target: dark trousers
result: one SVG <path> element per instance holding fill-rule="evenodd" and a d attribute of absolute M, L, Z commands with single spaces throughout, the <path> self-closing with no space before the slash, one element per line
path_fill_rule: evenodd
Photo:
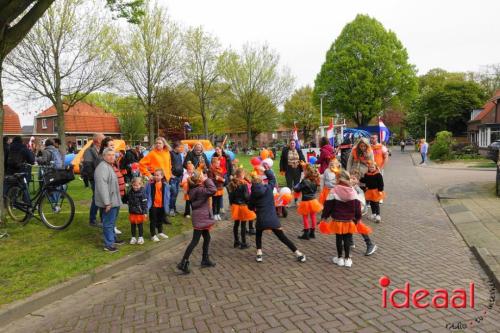
<path fill-rule="evenodd" d="M 294 168 L 288 167 L 285 173 L 286 182 L 288 187 L 292 190 L 293 190 L 294 186 L 300 183 L 301 171 L 300 167 L 296 168 Z"/>
<path fill-rule="evenodd" d="M 191 204 L 190 200 L 186 200 L 185 203 L 185 209 L 184 216 L 191 215 Z"/>
<path fill-rule="evenodd" d="M 193 230 L 193 235 L 192 239 L 185 252 L 183 258 L 183 260 L 189 260 L 189 258 L 192 252 L 197 245 L 202 235 L 203 237 L 203 255 L 202 253 L 203 258 L 207 258 L 208 256 L 209 246 L 211 237 L 210 234 L 209 230 L 195 230 L 197 229 Z"/>
<path fill-rule="evenodd" d="M 272 229 L 272 232 L 277 236 L 279 240 L 283 243 L 293 252 L 297 251 L 297 249 L 293 242 L 287 238 L 283 231 L 278 229 Z M 265 230 L 257 229 L 256 234 L 256 248 L 258 249 L 262 249 L 262 239 L 263 231 Z"/>
<path fill-rule="evenodd" d="M 352 238 L 352 234 L 346 234 L 340 235 L 342 234 L 337 234 L 336 237 L 336 246 L 339 259 L 341 257 L 344 249 L 344 258 L 349 258 L 350 252 L 350 248 L 352 244 L 353 240 Z"/>
<path fill-rule="evenodd" d="M 222 205 L 223 196 L 213 196 L 212 203 L 213 214 L 216 215 L 216 214 L 220 214 L 220 210 Z"/>
<path fill-rule="evenodd" d="M 131 224 L 131 231 L 132 237 L 136 237 L 136 229 L 138 229 L 138 235 L 139 237 L 143 237 L 143 223 L 139 223 L 141 224 Z"/>
<path fill-rule="evenodd" d="M 401 146 L 401 152 L 404 152 L 405 146 Z"/>
<path fill-rule="evenodd" d="M 152 207 L 149 211 L 150 225 L 150 229 L 151 237 L 155 236 L 157 234 L 156 229 L 158 233 L 162 233 L 163 232 L 162 225 L 165 220 L 166 222 L 166 217 L 165 212 L 163 207 Z"/>
<path fill-rule="evenodd" d="M 177 198 L 180 188 L 180 186 L 181 178 L 177 177 L 172 177 L 170 180 L 170 196 L 169 209 L 172 210 L 177 211 L 176 208 L 176 204 Z"/>
<path fill-rule="evenodd" d="M 371 208 L 372 214 L 379 215 L 380 215 L 380 206 L 379 202 L 369 201 Z"/>
<path fill-rule="evenodd" d="M 367 246 L 371 245 L 372 243 L 370 237 L 366 234 L 361 234 Z"/>
<path fill-rule="evenodd" d="M 237 242 L 239 241 L 238 234 L 238 229 L 240 226 L 241 223 L 241 232 L 240 230 L 241 236 L 241 243 L 246 244 L 246 221 L 234 221 L 233 229 L 234 241 Z"/>

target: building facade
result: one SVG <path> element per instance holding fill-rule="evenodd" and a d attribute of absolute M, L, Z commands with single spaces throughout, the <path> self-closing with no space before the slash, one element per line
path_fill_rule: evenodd
<path fill-rule="evenodd" d="M 498 90 L 488 102 L 480 109 L 473 110 L 471 113 L 471 119 L 468 123 L 468 136 L 469 142 L 479 147 L 479 151 L 484 153 L 489 145 L 493 142 L 500 139 L 500 106 L 498 105 L 500 98 L 500 90 Z"/>

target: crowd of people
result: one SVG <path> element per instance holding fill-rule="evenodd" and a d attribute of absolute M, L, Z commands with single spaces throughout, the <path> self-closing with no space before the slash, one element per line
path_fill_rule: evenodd
<path fill-rule="evenodd" d="M 255 235 L 257 263 L 263 261 L 262 237 L 265 230 L 269 230 L 292 251 L 299 262 L 306 262 L 306 257 L 286 235 L 282 227 L 275 203 L 279 190 L 275 175 L 272 170 L 272 159 L 265 158 L 249 172 L 241 167 L 236 159 L 232 160 L 222 147 L 217 147 L 210 161 L 204 152 L 202 143 L 197 143 L 187 152 L 179 142 L 174 142 L 172 148 L 163 136 L 157 138 L 151 151 L 144 157 L 139 146 L 131 148 L 124 152 L 116 152 L 112 138 L 96 133 L 91 146 L 85 150 L 80 169 L 81 177 L 87 181 L 92 191 L 92 198 L 89 212 L 89 226 L 102 227 L 105 251 L 114 252 L 125 242 L 117 237 L 122 233 L 116 227 L 120 207 L 127 202 L 131 232 L 130 244 L 145 244 L 144 225 L 149 220 L 150 241 L 158 242 L 169 237 L 163 230 L 163 225 L 170 223 L 168 218 L 177 214 L 177 198 L 182 188 L 185 203 L 184 216 L 191 219 L 193 228 L 193 237 L 177 267 L 184 273 L 190 273 L 189 257 L 203 236 L 202 267 L 212 267 L 216 264 L 209 258 L 210 230 L 216 222 L 222 220 L 225 212 L 223 197 L 227 191 L 230 206 L 228 210 L 234 223 L 233 228 L 234 248 L 248 249 L 247 235 Z M 336 234 L 337 255 L 332 259 L 336 265 L 352 267 L 351 249 L 354 234 L 361 234 L 366 244 L 365 256 L 373 254 L 377 248 L 370 238 L 372 229 L 362 222 L 363 213 L 371 208 L 370 219 L 376 223 L 382 222 L 380 206 L 385 197 L 383 172 L 388 160 L 388 149 L 378 142 L 378 135 L 372 135 L 369 140 L 361 138 L 351 148 L 346 164 L 338 160 L 339 147 L 333 147 L 325 137 L 320 140 L 320 154 L 315 164 L 309 164 L 293 140 L 282 151 L 279 163 L 280 173 L 285 176 L 287 188 L 292 198 L 287 205 L 296 207 L 298 215 L 302 216 L 303 232 L 297 237 L 301 240 L 315 240 L 317 228 L 321 234 Z M 54 141 L 48 139 L 45 143 L 46 148 L 38 158 L 39 163 L 55 163 L 60 165 L 64 162 Z M 18 138 L 14 138 L 8 152 L 19 151 L 27 163 L 33 163 L 35 158 Z M 317 221 L 318 213 L 322 218 Z"/>

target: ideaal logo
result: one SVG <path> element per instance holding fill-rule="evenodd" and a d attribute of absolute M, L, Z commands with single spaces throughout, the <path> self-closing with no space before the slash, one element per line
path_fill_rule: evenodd
<path fill-rule="evenodd" d="M 412 291 L 411 288 L 410 282 L 406 282 L 403 289 L 394 288 L 389 294 L 387 289 L 392 281 L 388 277 L 384 276 L 379 279 L 379 283 L 382 288 L 382 307 L 387 309 L 388 303 L 395 308 L 410 308 L 410 303 L 417 308 L 426 308 L 430 306 L 434 308 L 465 308 L 467 307 L 474 308 L 475 304 L 474 293 L 475 289 L 474 282 L 470 282 L 468 288 L 458 288 L 451 291 L 451 293 L 447 290 L 442 288 L 436 289 L 432 292 L 426 289 L 422 288 Z M 404 302 L 398 303 L 395 298 L 399 295 L 404 296 Z"/>
<path fill-rule="evenodd" d="M 388 308 L 388 301 L 393 308 L 409 308 L 411 302 L 414 307 L 419 308 L 426 308 L 430 306 L 437 309 L 450 307 L 455 308 L 464 308 L 469 307 L 475 309 L 475 287 L 474 282 L 470 282 L 468 288 L 460 288 L 452 290 L 451 293 L 444 289 L 436 289 L 432 292 L 426 289 L 422 288 L 412 291 L 410 283 L 406 282 L 403 289 L 396 288 L 389 293 L 387 289 L 392 282 L 388 277 L 384 276 L 379 279 L 379 283 L 382 288 L 382 308 Z M 482 322 L 487 316 L 490 310 L 494 307 L 496 298 L 496 289 L 492 280 L 488 281 L 489 291 L 489 299 L 488 304 L 481 314 L 468 321 L 463 321 L 447 323 L 445 327 L 450 330 L 463 330 L 468 328 L 472 328 Z M 403 296 L 405 300 L 401 303 L 397 303 L 395 298 L 399 295 Z"/>

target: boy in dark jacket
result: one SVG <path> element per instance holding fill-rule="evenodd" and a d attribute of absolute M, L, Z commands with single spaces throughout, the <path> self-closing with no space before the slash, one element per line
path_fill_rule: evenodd
<path fill-rule="evenodd" d="M 263 184 L 261 177 L 257 176 L 252 177 L 252 185 L 249 206 L 250 210 L 255 210 L 257 216 L 256 229 L 256 242 L 257 252 L 256 261 L 261 263 L 263 259 L 262 244 L 262 236 L 264 230 L 271 230 L 296 256 L 299 262 L 306 262 L 306 256 L 298 250 L 294 244 L 286 236 L 283 231 L 278 217 L 276 213 L 276 208 L 274 204 L 274 197 L 273 190 L 276 185 L 276 179 L 268 164 L 263 164 L 264 173 L 268 180 L 268 184 Z"/>
<path fill-rule="evenodd" d="M 147 220 L 148 206 L 148 199 L 145 190 L 143 186 L 142 178 L 137 177 L 132 180 L 131 187 L 127 195 L 127 200 L 129 211 L 129 220 L 131 224 L 131 231 L 132 237 L 130 241 L 130 245 L 139 244 L 139 245 L 144 244 L 143 233 L 143 223 Z M 138 229 L 138 240 L 136 237 L 136 229 Z"/>

